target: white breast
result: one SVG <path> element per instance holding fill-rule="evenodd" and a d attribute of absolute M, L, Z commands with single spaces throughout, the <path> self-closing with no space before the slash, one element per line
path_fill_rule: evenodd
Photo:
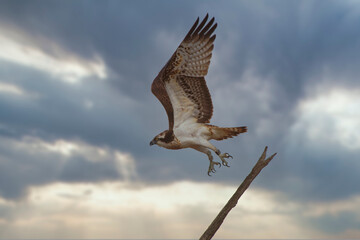
<path fill-rule="evenodd" d="M 182 147 L 191 147 L 200 143 L 201 143 L 204 138 L 209 135 L 209 131 L 207 127 L 204 124 L 195 122 L 197 120 L 193 118 L 189 118 L 189 119 L 178 126 L 178 127 L 174 129 L 174 133 L 177 138 L 181 143 Z"/>

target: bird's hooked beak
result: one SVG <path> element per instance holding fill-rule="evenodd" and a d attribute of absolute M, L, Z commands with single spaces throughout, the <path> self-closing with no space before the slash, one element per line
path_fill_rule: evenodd
<path fill-rule="evenodd" d="M 157 141 L 158 140 L 154 139 L 150 142 L 150 146 L 151 146 L 157 143 Z"/>

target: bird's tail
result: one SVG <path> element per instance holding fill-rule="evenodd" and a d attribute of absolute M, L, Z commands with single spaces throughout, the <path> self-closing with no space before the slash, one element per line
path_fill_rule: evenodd
<path fill-rule="evenodd" d="M 231 138 L 240 134 L 240 133 L 244 133 L 247 132 L 247 127 L 245 126 L 240 127 L 236 127 L 224 128 L 211 125 L 209 125 L 211 134 L 211 139 L 217 140 L 221 140 L 229 138 Z"/>

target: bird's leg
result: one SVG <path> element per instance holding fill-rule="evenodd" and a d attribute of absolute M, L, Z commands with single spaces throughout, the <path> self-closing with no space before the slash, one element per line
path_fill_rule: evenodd
<path fill-rule="evenodd" d="M 214 167 L 214 165 L 219 165 L 220 168 L 221 166 L 222 165 L 218 162 L 213 161 L 213 157 L 210 151 L 208 150 L 206 154 L 207 154 L 210 162 L 208 170 L 208 175 L 211 176 L 210 173 L 215 173 L 216 171 Z"/>
<path fill-rule="evenodd" d="M 228 162 L 224 159 L 227 158 L 233 158 L 230 154 L 226 153 L 221 154 L 221 151 L 218 149 L 216 149 L 215 153 L 218 155 L 222 162 L 222 165 L 229 167 Z"/>
<path fill-rule="evenodd" d="M 208 171 L 208 175 L 211 176 L 210 174 L 213 173 L 217 172 L 216 171 L 214 167 L 216 166 L 214 165 L 218 165 L 220 168 L 221 166 L 220 162 L 217 162 L 213 161 L 213 157 L 210 150 L 207 148 L 203 146 L 195 146 L 197 147 L 192 147 L 196 150 L 206 154 L 208 157 L 210 162 L 209 165 Z"/>

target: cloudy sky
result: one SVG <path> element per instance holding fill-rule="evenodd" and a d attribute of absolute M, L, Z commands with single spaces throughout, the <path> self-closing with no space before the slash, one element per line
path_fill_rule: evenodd
<path fill-rule="evenodd" d="M 215 238 L 360 238 L 360 79 L 360 1 L 112 1 L 56 1 L 0 1 L 0 238 L 186 238 L 195 239 L 200 236 L 251 169 L 265 146 L 269 146 L 269 154 L 277 152 L 276 158 L 261 173 L 216 234 Z M 161 105 L 150 91 L 151 82 L 181 41 L 198 16 L 203 17 L 206 13 L 215 16 L 217 23 L 215 47 L 207 79 L 214 106 L 213 124 L 223 126 L 248 126 L 248 132 L 234 139 L 213 143 L 220 149 L 233 155 L 229 168 L 221 168 L 211 177 L 207 176 L 208 160 L 206 156 L 193 150 L 172 151 L 149 145 L 150 140 L 167 127 L 167 117 Z"/>

